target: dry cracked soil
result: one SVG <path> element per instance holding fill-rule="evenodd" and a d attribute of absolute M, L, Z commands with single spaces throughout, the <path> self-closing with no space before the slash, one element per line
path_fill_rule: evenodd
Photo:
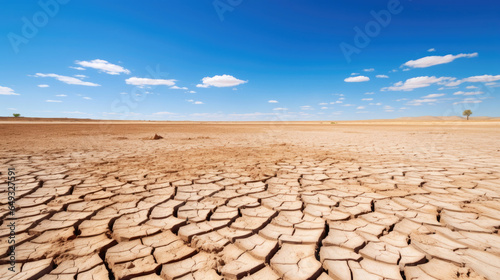
<path fill-rule="evenodd" d="M 268 123 L 253 124 L 181 123 L 25 123 L 7 124 L 0 124 L 0 217 L 0 279 L 97 279 L 256 279 L 352 279 L 356 280 L 387 279 L 500 279 L 500 125 L 496 124 L 341 124 L 290 124 Z M 16 169 L 16 216 L 9 216 L 7 193 L 7 170 L 10 166 Z M 15 272 L 9 271 L 9 222 L 16 221 Z M 150 140 L 156 133 L 164 139 Z"/>

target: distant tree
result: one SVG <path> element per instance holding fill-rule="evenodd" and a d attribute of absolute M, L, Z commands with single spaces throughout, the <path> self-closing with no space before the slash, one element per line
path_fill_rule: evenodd
<path fill-rule="evenodd" d="M 14 113 L 13 116 L 16 117 L 16 118 L 22 116 L 18 113 Z"/>
<path fill-rule="evenodd" d="M 470 110 L 464 110 L 463 115 L 464 116 L 468 117 L 467 118 L 467 120 L 469 120 L 469 116 L 472 115 L 472 111 Z"/>

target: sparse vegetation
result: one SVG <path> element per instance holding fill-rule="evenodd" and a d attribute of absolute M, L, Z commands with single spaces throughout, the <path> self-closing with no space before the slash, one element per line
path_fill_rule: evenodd
<path fill-rule="evenodd" d="M 464 116 L 468 117 L 467 118 L 467 120 L 469 120 L 469 116 L 472 115 L 472 111 L 470 110 L 464 110 L 463 115 Z"/>
<path fill-rule="evenodd" d="M 22 116 L 18 113 L 14 113 L 13 116 L 16 117 L 16 118 Z"/>

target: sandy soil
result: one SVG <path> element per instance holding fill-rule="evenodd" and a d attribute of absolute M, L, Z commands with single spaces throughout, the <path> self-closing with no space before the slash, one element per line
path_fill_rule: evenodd
<path fill-rule="evenodd" d="M 398 121 L 346 123 L 187 123 L 84 122 L 80 123 L 0 123 L 0 213 L 2 224 L 0 230 L 0 279 L 339 279 L 500 279 L 500 123 L 492 121 Z M 16 274 L 9 271 L 8 223 L 12 221 L 7 208 L 7 170 L 10 166 L 16 168 Z M 148 140 L 156 133 L 165 138 L 158 140 Z"/>

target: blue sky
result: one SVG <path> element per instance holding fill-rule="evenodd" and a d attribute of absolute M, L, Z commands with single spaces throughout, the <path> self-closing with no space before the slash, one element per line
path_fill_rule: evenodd
<path fill-rule="evenodd" d="M 471 109 L 476 116 L 500 116 L 498 94 L 500 87 L 500 4 L 496 1 L 333 1 L 329 0 L 305 1 L 216 0 L 212 1 L 83 1 L 57 0 L 25 1 L 2 1 L 0 21 L 0 116 L 8 116 L 17 113 L 32 117 L 68 117 L 108 119 L 187 120 L 351 120 L 431 115 L 438 116 L 460 115 L 464 109 Z"/>

